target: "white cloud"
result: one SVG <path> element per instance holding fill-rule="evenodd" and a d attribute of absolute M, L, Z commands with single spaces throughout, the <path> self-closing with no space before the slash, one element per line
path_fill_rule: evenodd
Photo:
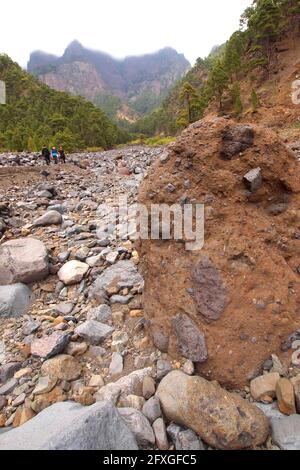
<path fill-rule="evenodd" d="M 5 52 L 22 65 L 26 65 L 30 52 L 37 49 L 60 55 L 72 40 L 77 39 L 85 46 L 103 51 L 117 57 L 147 53 L 169 46 L 184 54 L 193 64 L 198 56 L 206 56 L 214 45 L 223 43 L 238 28 L 240 15 L 247 6 L 251 5 L 252 0 L 110 0 L 85 0 L 81 2 L 69 0 L 51 0 L 51 2 L 42 0 L 10 0 L 1 3 L 0 52 Z"/>

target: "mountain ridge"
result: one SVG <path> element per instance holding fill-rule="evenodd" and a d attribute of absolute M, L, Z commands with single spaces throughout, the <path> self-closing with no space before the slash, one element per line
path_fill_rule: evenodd
<path fill-rule="evenodd" d="M 61 57 L 38 50 L 31 53 L 27 67 L 27 71 L 36 76 L 49 86 L 60 91 L 66 91 L 76 95 L 80 95 L 90 100 L 97 105 L 103 102 L 103 97 L 118 97 L 121 101 L 119 111 L 126 105 L 138 116 L 146 114 L 159 104 L 176 81 L 182 78 L 191 66 L 188 60 L 171 47 L 166 47 L 156 52 L 134 56 L 128 56 L 122 59 L 116 58 L 104 52 L 86 48 L 78 41 L 74 39 L 65 50 Z M 105 109 L 111 116 L 110 109 Z"/>

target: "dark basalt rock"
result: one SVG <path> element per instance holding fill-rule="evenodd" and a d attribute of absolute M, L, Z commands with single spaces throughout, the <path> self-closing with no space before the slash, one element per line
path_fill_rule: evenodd
<path fill-rule="evenodd" d="M 217 269 L 206 256 L 192 269 L 193 287 L 194 291 L 192 295 L 197 306 L 198 312 L 205 317 L 206 320 L 211 321 L 218 320 L 220 316 L 228 304 L 229 301 L 227 289 L 222 280 Z"/>

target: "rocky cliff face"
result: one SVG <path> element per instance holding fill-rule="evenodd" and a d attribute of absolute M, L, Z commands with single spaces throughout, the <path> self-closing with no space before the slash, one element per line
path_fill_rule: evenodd
<path fill-rule="evenodd" d="M 55 89 L 81 95 L 99 105 L 103 98 L 111 95 L 119 98 L 139 115 L 145 114 L 158 104 L 175 82 L 184 75 L 190 65 L 183 55 L 170 48 L 166 48 L 156 53 L 137 57 L 129 57 L 122 60 L 117 60 L 106 54 L 84 48 L 79 42 L 75 41 L 68 46 L 62 58 L 39 52 L 32 53 L 28 64 L 28 71 L 36 75 L 44 82 Z"/>

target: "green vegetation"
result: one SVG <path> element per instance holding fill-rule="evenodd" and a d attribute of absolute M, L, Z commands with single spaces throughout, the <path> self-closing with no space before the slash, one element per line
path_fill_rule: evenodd
<path fill-rule="evenodd" d="M 237 116 L 242 113 L 244 107 L 241 96 L 239 81 L 247 75 L 255 75 L 258 68 L 269 77 L 276 57 L 276 42 L 282 38 L 287 32 L 295 37 L 300 35 L 300 0 L 254 0 L 253 5 L 244 12 L 241 18 L 241 28 L 233 34 L 226 44 L 215 48 L 206 59 L 198 59 L 195 66 L 190 70 L 182 81 L 178 82 L 163 102 L 161 106 L 133 126 L 133 132 L 145 134 L 149 136 L 156 134 L 174 135 L 180 130 L 203 116 L 205 109 L 212 103 L 217 103 L 220 113 L 224 112 L 224 101 L 231 100 L 231 107 Z M 254 88 L 249 96 L 253 112 L 259 107 L 259 96 Z"/>
<path fill-rule="evenodd" d="M 133 140 L 126 144 L 121 144 L 117 147 L 123 147 L 126 145 L 145 145 L 153 147 L 157 147 L 167 145 L 175 141 L 175 137 L 173 136 L 169 136 L 165 137 L 161 136 L 157 136 L 148 138 L 146 136 L 142 135 L 140 136 L 134 140 Z"/>
<path fill-rule="evenodd" d="M 254 113 L 257 109 L 259 105 L 259 99 L 257 93 L 255 89 L 252 89 L 251 96 L 251 100 L 252 110 Z"/>
<path fill-rule="evenodd" d="M 66 93 L 55 91 L 43 84 L 39 80 L 25 72 L 6 55 L 0 55 L 0 79 L 6 83 L 7 99 L 7 104 L 0 106 L 0 148 L 4 150 L 13 150 L 17 151 L 28 150 L 34 151 L 40 150 L 43 145 L 53 146 L 62 144 L 68 152 L 77 149 L 84 149 L 88 147 L 99 147 L 108 148 L 114 145 L 128 140 L 128 135 L 125 131 L 121 130 L 106 116 L 102 110 L 80 97 L 71 96 Z"/>
<path fill-rule="evenodd" d="M 122 103 L 121 99 L 114 95 L 106 94 L 108 95 L 99 95 L 95 100 L 95 104 L 98 106 L 112 119 L 116 117 L 118 112 L 122 105 Z"/>

